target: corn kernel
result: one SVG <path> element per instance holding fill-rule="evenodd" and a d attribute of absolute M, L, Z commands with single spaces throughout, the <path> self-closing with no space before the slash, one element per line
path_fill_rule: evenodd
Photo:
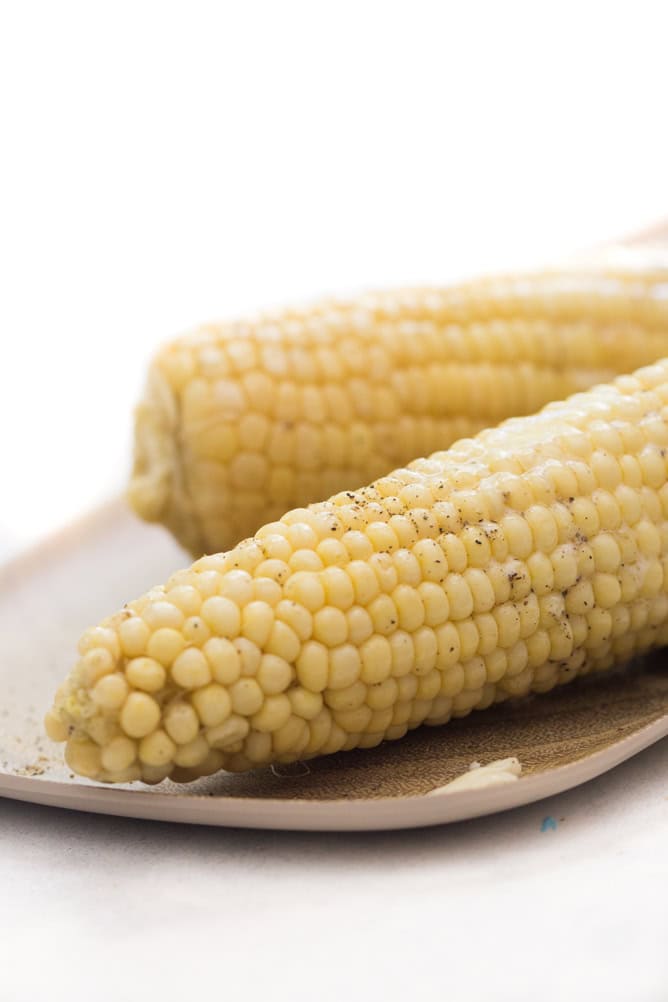
<path fill-rule="evenodd" d="M 178 747 L 174 754 L 174 761 L 176 765 L 188 768 L 193 768 L 201 765 L 206 759 L 210 750 L 209 745 L 204 736 L 199 735 L 188 743 L 183 744 Z"/>
<path fill-rule="evenodd" d="M 65 755 L 66 762 L 72 770 L 82 776 L 90 778 L 97 778 L 102 765 L 100 748 L 90 740 L 70 738 L 66 744 Z"/>
<path fill-rule="evenodd" d="M 257 681 L 265 694 L 272 695 L 285 691 L 291 683 L 293 675 L 293 670 L 289 661 L 273 654 L 266 654 L 261 657 L 261 661 L 257 674 Z"/>
<path fill-rule="evenodd" d="M 213 596 L 206 599 L 201 608 L 201 617 L 215 634 L 222 636 L 234 636 L 239 633 L 241 622 L 241 614 L 238 606 L 231 600 L 222 596 Z"/>
<path fill-rule="evenodd" d="M 194 689 L 207 684 L 211 679 L 211 670 L 208 662 L 203 652 L 196 648 L 188 648 L 179 655 L 174 662 L 171 669 L 171 676 L 177 684 L 185 689 Z"/>
<path fill-rule="evenodd" d="M 240 655 L 235 646 L 227 638 L 211 637 L 204 645 L 202 651 L 208 663 L 213 679 L 223 685 L 232 685 L 241 675 L 241 660 Z"/>
<path fill-rule="evenodd" d="M 321 694 L 313 692 L 301 687 L 297 687 L 289 690 L 287 694 L 290 701 L 293 713 L 305 720 L 311 720 L 317 716 L 322 709 L 323 701 Z"/>
<path fill-rule="evenodd" d="M 117 736 L 110 741 L 101 751 L 101 764 L 104 769 L 111 773 L 119 773 L 125 770 L 134 763 L 137 753 L 136 745 L 131 739 L 125 736 Z"/>
<path fill-rule="evenodd" d="M 173 628 L 162 628 L 155 631 L 151 636 L 146 647 L 146 653 L 151 658 L 168 668 L 186 647 L 186 641 L 182 634 Z"/>
<path fill-rule="evenodd" d="M 191 697 L 192 704 L 202 724 L 208 727 L 213 727 L 225 721 L 231 712 L 231 700 L 227 689 L 216 683 L 212 683 L 196 690 Z"/>
<path fill-rule="evenodd" d="M 189 703 L 181 702 L 176 702 L 171 704 L 165 709 L 164 722 L 165 729 L 174 742 L 180 745 L 188 744 L 196 738 L 199 731 L 200 724 L 198 716 L 194 709 Z"/>
<path fill-rule="evenodd" d="M 100 707 L 106 710 L 114 710 L 120 708 L 124 703 L 128 693 L 128 686 L 123 675 L 119 673 L 109 675 L 105 675 L 97 682 L 92 690 L 91 695 L 94 702 Z"/>
<path fill-rule="evenodd" d="M 206 735 L 206 740 L 211 747 L 226 750 L 240 742 L 247 736 L 250 726 L 247 720 L 239 716 L 233 715 L 223 722 L 213 727 L 208 728 Z"/>
<path fill-rule="evenodd" d="M 264 694 L 257 681 L 251 678 L 242 678 L 229 688 L 233 711 L 242 716 L 250 716 L 255 713 L 258 712 L 264 701 Z"/>
<path fill-rule="evenodd" d="M 250 719 L 251 727 L 262 733 L 275 731 L 282 727 L 289 720 L 292 710 L 290 701 L 284 693 L 267 696 L 259 709 Z"/>
<path fill-rule="evenodd" d="M 142 739 L 139 745 L 139 759 L 143 764 L 151 766 L 164 766 L 171 762 L 176 751 L 176 746 L 165 732 L 159 729 Z"/>
<path fill-rule="evenodd" d="M 129 695 L 122 709 L 120 716 L 120 724 L 127 735 L 132 738 L 140 738 L 152 732 L 158 725 L 161 714 L 159 706 L 152 697 L 145 693 L 135 692 Z"/>
<path fill-rule="evenodd" d="M 131 618 L 126 619 L 119 625 L 118 632 L 118 638 L 122 652 L 126 657 L 133 658 L 141 655 L 145 653 L 151 632 L 145 621 L 136 615 Z M 113 769 L 109 771 L 118 771 Z"/>
<path fill-rule="evenodd" d="M 333 647 L 343 643 L 347 639 L 348 629 L 346 617 L 341 610 L 330 606 L 326 606 L 315 613 L 313 621 L 313 637 L 328 647 Z"/>
<path fill-rule="evenodd" d="M 134 688 L 149 692 L 159 691 L 165 685 L 166 673 L 162 664 L 154 659 L 146 657 L 140 657 L 129 661 L 125 670 L 126 678 Z"/>

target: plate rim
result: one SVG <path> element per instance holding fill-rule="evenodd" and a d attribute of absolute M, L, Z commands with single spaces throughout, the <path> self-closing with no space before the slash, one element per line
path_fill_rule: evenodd
<path fill-rule="evenodd" d="M 375 831 L 419 828 L 467 820 L 531 804 L 581 785 L 616 767 L 668 735 L 668 715 L 668 711 L 657 719 L 605 748 L 563 765 L 521 777 L 515 782 L 473 790 L 450 791 L 438 787 L 423 794 L 380 798 L 358 798 L 314 799 L 220 796 L 200 793 L 185 795 L 116 788 L 99 784 L 70 783 L 62 781 L 0 773 L 0 796 L 18 801 L 82 812 L 155 821 L 224 827 L 294 831 Z"/>

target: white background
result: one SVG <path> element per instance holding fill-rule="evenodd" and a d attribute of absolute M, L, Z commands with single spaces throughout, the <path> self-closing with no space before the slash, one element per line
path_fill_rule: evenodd
<path fill-rule="evenodd" d="M 483 270 L 531 264 L 652 224 L 667 213 L 666 32 L 661 3 L 533 3 L 317 2 L 60 2 L 0 2 L 0 430 L 4 472 L 0 497 L 0 545 L 13 549 L 102 499 L 124 482 L 129 464 L 132 407 L 141 387 L 145 363 L 155 345 L 199 321 L 358 287 L 445 280 Z"/>
<path fill-rule="evenodd" d="M 666 26 L 662 3 L 289 2 L 17 2 L 0 2 L 0 553 L 13 551 L 122 486 L 129 463 L 131 412 L 153 346 L 198 321 L 358 287 L 445 280 L 480 271 L 534 264 L 651 225 L 668 214 Z M 161 998 L 380 999 L 665 1000 L 666 751 L 656 749 L 578 793 L 502 817 L 427 833 L 358 837 L 233 834 L 70 815 L 21 805 L 0 804 L 2 919 L 0 1001 Z M 556 832 L 540 834 L 540 819 L 548 812 L 567 819 Z"/>

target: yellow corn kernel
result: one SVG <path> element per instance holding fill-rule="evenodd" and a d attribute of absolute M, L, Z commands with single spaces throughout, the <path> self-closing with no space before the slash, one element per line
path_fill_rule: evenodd
<path fill-rule="evenodd" d="M 152 633 L 146 645 L 146 652 L 148 656 L 167 667 L 182 653 L 186 646 L 186 641 L 182 633 L 172 628 L 161 628 Z"/>
<path fill-rule="evenodd" d="M 165 729 L 170 737 L 178 744 L 185 745 L 193 741 L 198 734 L 200 723 L 196 712 L 191 704 L 183 702 L 174 702 L 169 705 L 164 712 L 163 718 Z"/>
<path fill-rule="evenodd" d="M 106 772 L 113 774 L 122 773 L 134 763 L 137 753 L 136 744 L 132 740 L 125 736 L 118 736 L 111 739 L 102 750 L 101 755 L 101 765 Z"/>
<path fill-rule="evenodd" d="M 166 671 L 162 664 L 154 659 L 145 657 L 138 657 L 128 662 L 125 669 L 125 676 L 127 680 L 134 688 L 149 692 L 154 692 L 163 688 L 166 680 Z"/>
<path fill-rule="evenodd" d="M 129 688 L 126 679 L 121 672 L 103 676 L 94 686 L 91 692 L 91 696 L 96 705 L 103 709 L 110 710 L 116 710 L 122 706 L 128 694 Z"/>
<path fill-rule="evenodd" d="M 65 758 L 68 765 L 73 771 L 84 777 L 93 778 L 101 777 L 102 771 L 102 750 L 92 741 L 81 737 L 76 739 L 70 738 L 67 742 L 65 753 Z"/>
<path fill-rule="evenodd" d="M 195 689 L 207 684 L 211 679 L 211 670 L 204 654 L 196 648 L 192 647 L 186 649 L 177 657 L 172 666 L 171 673 L 174 682 L 185 689 Z"/>
<path fill-rule="evenodd" d="M 142 739 L 139 745 L 139 758 L 143 765 L 159 767 L 169 765 L 173 760 L 177 747 L 164 730 L 159 729 Z"/>
<path fill-rule="evenodd" d="M 121 648 L 123 654 L 128 657 L 136 657 L 145 653 L 147 643 L 151 634 L 151 630 L 145 621 L 140 616 L 134 616 L 121 622 L 118 629 L 119 641 Z"/>
<path fill-rule="evenodd" d="M 223 722 L 231 714 L 231 698 L 226 688 L 215 683 L 196 689 L 191 698 L 192 704 L 202 724 L 208 727 L 213 727 Z"/>
<path fill-rule="evenodd" d="M 250 727 L 249 722 L 240 717 L 234 715 L 229 717 L 226 721 L 213 727 L 208 728 L 206 734 L 206 739 L 211 748 L 232 750 L 232 746 L 237 746 L 248 734 Z"/>

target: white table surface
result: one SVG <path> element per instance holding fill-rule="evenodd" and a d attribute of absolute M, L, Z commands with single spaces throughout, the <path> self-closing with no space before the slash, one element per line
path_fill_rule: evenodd
<path fill-rule="evenodd" d="M 569 793 L 505 814 L 440 828 L 379 834 L 299 834 L 199 828 L 88 815 L 6 801 L 0 802 L 0 971 L 0 998 L 5 1002 L 69 1002 L 73 999 L 119 1002 L 138 998 L 141 991 L 162 1002 L 199 998 L 288 1000 L 405 999 L 586 1000 L 590 1002 L 660 1002 L 668 995 L 667 918 L 668 743 L 663 742 L 603 777 Z"/>
<path fill-rule="evenodd" d="M 374 3 L 217 3 L 100 5 L 66 0 L 4 7 L 0 13 L 3 156 L 0 160 L 0 328 L 3 347 L 0 380 L 3 480 L 0 495 L 0 559 L 110 495 L 127 472 L 131 414 L 148 356 L 160 341 L 197 321 L 363 286 L 432 282 L 546 260 L 649 225 L 666 213 L 664 5 L 509 4 Z M 0 1002 L 104 1002 L 208 1000 L 439 1000 L 661 1002 L 667 998 L 668 746 L 665 742 L 582 789 L 503 815 L 432 830 L 368 835 L 311 835 L 201 829 L 72 813 L 0 800 Z M 549 815 L 558 827 L 540 830 Z"/>

